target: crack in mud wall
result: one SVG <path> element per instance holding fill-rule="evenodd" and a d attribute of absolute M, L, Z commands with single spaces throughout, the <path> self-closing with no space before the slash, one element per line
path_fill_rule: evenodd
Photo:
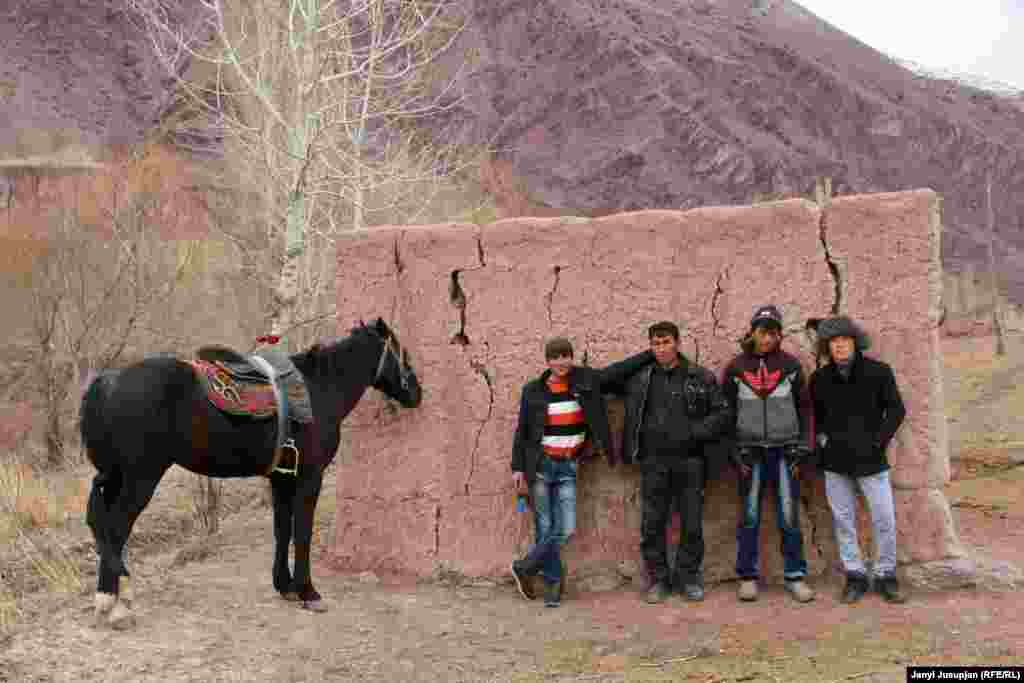
<path fill-rule="evenodd" d="M 451 271 L 448 290 L 450 303 L 458 312 L 459 325 L 458 329 L 452 337 L 450 343 L 465 346 L 471 345 L 471 341 L 466 331 L 468 298 L 462 286 L 460 278 L 462 272 L 480 270 L 486 266 L 486 261 L 481 232 L 477 231 L 475 236 L 478 262 L 476 266 L 465 268 L 456 268 Z"/>
<path fill-rule="evenodd" d="M 451 339 L 450 343 L 465 346 L 469 345 L 470 341 L 466 333 L 466 314 L 467 298 L 461 285 L 460 278 L 461 269 L 455 269 L 450 273 L 449 294 L 449 300 L 452 306 L 456 308 L 458 312 L 459 326 L 457 331 Z"/>
<path fill-rule="evenodd" d="M 728 276 L 728 268 L 724 268 L 718 275 L 716 279 L 714 292 L 712 294 L 709 308 L 712 321 L 712 336 L 717 337 L 721 322 L 718 309 L 720 298 L 725 292 L 722 286 L 723 278 Z"/>
<path fill-rule="evenodd" d="M 389 322 L 394 325 L 398 314 L 398 306 L 403 288 L 402 276 L 405 271 L 405 265 L 401 257 L 400 248 L 400 243 L 404 234 L 403 232 L 398 232 L 395 237 L 393 248 L 393 259 L 395 270 L 395 292 L 392 301 Z"/>
<path fill-rule="evenodd" d="M 549 328 L 553 327 L 553 315 L 552 310 L 554 297 L 557 292 L 560 280 L 561 266 L 555 265 L 553 268 L 553 282 L 551 290 L 545 295 L 545 301 Z"/>
<path fill-rule="evenodd" d="M 843 279 L 838 265 L 832 257 L 827 240 L 827 212 L 823 210 L 820 215 L 819 232 L 819 240 L 824 251 L 825 259 L 827 265 L 834 282 L 834 296 L 830 311 L 831 315 L 838 315 L 841 309 L 843 301 Z"/>
<path fill-rule="evenodd" d="M 469 495 L 471 491 L 471 482 L 476 470 L 476 466 L 481 437 L 493 415 L 495 398 L 494 386 L 491 374 L 483 363 L 472 359 L 469 366 L 482 377 L 488 388 L 488 407 L 486 416 L 478 427 L 470 457 L 468 476 L 464 485 L 464 494 Z M 484 341 L 485 348 L 489 348 L 488 342 Z"/>
<path fill-rule="evenodd" d="M 440 542 L 442 507 L 439 503 L 435 508 L 434 525 L 434 552 L 433 550 L 434 557 L 439 557 L 441 544 Z"/>

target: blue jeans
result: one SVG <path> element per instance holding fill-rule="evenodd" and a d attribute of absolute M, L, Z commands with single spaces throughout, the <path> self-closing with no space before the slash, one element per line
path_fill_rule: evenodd
<path fill-rule="evenodd" d="M 540 571 L 546 583 L 559 583 L 563 577 L 560 551 L 575 531 L 576 523 L 576 491 L 578 464 L 575 459 L 555 460 L 544 456 L 538 466 L 536 478 L 532 488 L 532 495 L 535 520 L 535 543 L 525 558 L 525 564 L 532 571 Z"/>
<path fill-rule="evenodd" d="M 784 561 L 784 579 L 789 580 L 803 579 L 807 572 L 807 565 L 804 554 L 802 534 L 799 521 L 799 482 L 792 476 L 784 456 L 784 449 L 774 447 L 760 449 L 761 458 L 752 465 L 750 477 L 740 477 L 740 495 L 743 505 L 742 517 L 737 529 L 737 556 L 736 573 L 742 579 L 759 579 L 759 535 L 761 516 L 761 502 L 766 488 L 770 483 L 775 492 L 778 525 L 781 536 L 781 550 Z"/>

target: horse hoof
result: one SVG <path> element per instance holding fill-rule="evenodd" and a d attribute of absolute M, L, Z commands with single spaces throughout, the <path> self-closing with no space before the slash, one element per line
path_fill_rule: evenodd
<path fill-rule="evenodd" d="M 323 600 L 317 599 L 319 600 L 311 600 L 303 601 L 302 608 L 315 613 L 324 613 L 329 610 Z"/>
<path fill-rule="evenodd" d="M 109 621 L 109 625 L 116 630 L 123 630 L 131 628 L 135 625 L 135 618 L 132 612 L 125 606 L 121 602 L 115 605 L 110 614 Z"/>
<path fill-rule="evenodd" d="M 286 601 L 296 602 L 300 600 L 298 593 L 294 591 L 289 591 L 287 592 L 282 592 L 281 595 L 282 599 Z"/>
<path fill-rule="evenodd" d="M 97 592 L 95 595 L 95 609 L 94 614 L 96 626 L 104 626 L 107 622 L 107 618 L 117 603 L 117 596 L 113 594 Z"/>

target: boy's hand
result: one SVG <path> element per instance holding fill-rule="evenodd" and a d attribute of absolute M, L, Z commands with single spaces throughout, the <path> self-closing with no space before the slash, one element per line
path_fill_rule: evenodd
<path fill-rule="evenodd" d="M 740 446 L 737 450 L 737 464 L 740 475 L 744 478 L 750 477 L 752 473 L 752 466 L 748 464 L 748 460 L 752 455 L 752 449 L 745 446 Z"/>
<path fill-rule="evenodd" d="M 520 471 L 515 471 L 517 472 L 513 472 L 513 483 L 514 487 L 517 492 L 525 492 L 526 488 L 526 482 L 524 473 Z"/>

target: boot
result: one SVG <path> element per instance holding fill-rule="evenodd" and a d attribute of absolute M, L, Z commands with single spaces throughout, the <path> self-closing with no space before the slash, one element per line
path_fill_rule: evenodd
<path fill-rule="evenodd" d="M 846 586 L 841 598 L 841 602 L 847 604 L 852 604 L 857 602 L 864 596 L 867 591 L 869 586 L 867 577 L 861 574 L 851 573 L 847 575 L 847 581 Z"/>
<path fill-rule="evenodd" d="M 531 580 L 534 573 L 527 568 L 522 560 L 513 560 L 511 567 L 511 571 L 519 592 L 526 600 L 534 600 L 536 596 L 534 592 Z"/>
<path fill-rule="evenodd" d="M 664 582 L 658 581 L 646 592 L 645 599 L 648 604 L 659 604 L 663 602 L 668 598 L 670 591 L 667 585 Z"/>
<path fill-rule="evenodd" d="M 545 607 L 556 608 L 560 606 L 561 600 L 561 591 L 562 585 L 559 581 L 554 583 L 545 583 L 545 592 L 544 601 Z"/>
<path fill-rule="evenodd" d="M 785 581 L 785 590 L 790 593 L 797 602 L 805 603 L 814 600 L 815 594 L 813 590 L 801 579 Z"/>
<path fill-rule="evenodd" d="M 905 594 L 900 590 L 898 579 L 894 576 L 876 577 L 877 590 L 888 603 L 899 604 L 906 602 L 907 598 Z"/>
<path fill-rule="evenodd" d="M 682 593 L 687 600 L 696 602 L 699 601 L 703 601 L 705 596 L 705 592 L 702 584 L 698 583 L 689 583 L 684 585 Z"/>

